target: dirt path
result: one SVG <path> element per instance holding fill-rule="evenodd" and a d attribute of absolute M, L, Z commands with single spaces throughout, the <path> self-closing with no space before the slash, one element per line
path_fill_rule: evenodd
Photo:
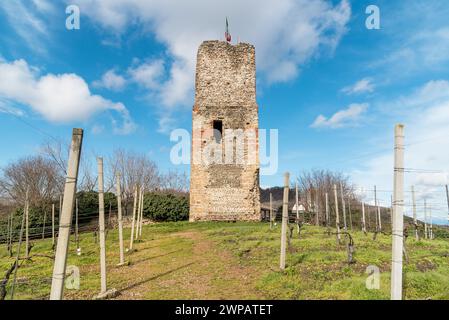
<path fill-rule="evenodd" d="M 117 299 L 251 299 L 261 298 L 254 286 L 257 275 L 256 271 L 240 265 L 237 258 L 227 251 L 220 248 L 199 231 L 192 230 L 174 233 L 164 239 L 157 239 L 140 244 L 140 246 L 130 259 L 132 263 L 128 268 L 116 268 L 111 273 L 111 277 L 122 294 Z"/>

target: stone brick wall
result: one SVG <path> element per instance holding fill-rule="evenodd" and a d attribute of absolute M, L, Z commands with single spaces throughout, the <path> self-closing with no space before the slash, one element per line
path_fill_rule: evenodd
<path fill-rule="evenodd" d="M 190 220 L 219 220 L 224 221 L 243 220 L 256 221 L 260 219 L 259 168 L 258 145 L 258 106 L 256 100 L 256 84 L 255 51 L 254 46 L 242 43 L 235 45 L 220 41 L 206 41 L 199 47 L 197 59 L 195 103 L 193 110 L 192 149 L 190 200 Z M 216 148 L 223 153 L 217 156 L 223 163 L 205 163 L 202 157 L 203 147 L 211 143 L 216 143 Z M 223 127 L 223 137 L 219 143 L 215 142 L 212 130 L 214 121 L 222 121 Z M 243 161 L 229 163 L 224 161 L 230 155 L 225 152 L 230 143 L 232 152 L 231 158 L 238 154 L 243 155 Z M 244 134 L 235 138 L 227 133 L 226 129 L 249 130 L 250 134 L 245 138 Z M 238 138 L 243 138 L 245 142 L 243 150 L 239 153 L 233 145 Z M 249 157 L 253 157 L 255 161 L 248 163 Z"/>

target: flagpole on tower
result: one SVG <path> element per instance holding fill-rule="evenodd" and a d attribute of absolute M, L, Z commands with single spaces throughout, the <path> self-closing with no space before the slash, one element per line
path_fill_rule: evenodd
<path fill-rule="evenodd" d="M 232 37 L 229 31 L 229 26 L 228 19 L 226 16 L 226 25 L 225 38 L 228 43 L 231 43 Z"/>

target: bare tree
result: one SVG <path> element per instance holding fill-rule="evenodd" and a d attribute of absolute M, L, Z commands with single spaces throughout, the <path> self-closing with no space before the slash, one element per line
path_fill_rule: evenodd
<path fill-rule="evenodd" d="M 59 141 L 59 142 L 54 141 L 52 142 L 47 142 L 42 145 L 40 152 L 42 156 L 52 161 L 61 171 L 64 176 L 66 173 L 69 151 L 69 145 Z"/>
<path fill-rule="evenodd" d="M 64 182 L 64 177 L 61 173 L 61 171 L 54 162 L 41 156 L 33 156 L 20 159 L 17 161 L 8 165 L 2 169 L 2 175 L 0 178 L 0 194 L 14 200 L 17 203 L 23 203 L 27 188 L 29 187 L 29 197 L 32 203 L 38 203 L 42 201 L 50 202 L 62 191 Z"/>
<path fill-rule="evenodd" d="M 106 190 L 113 190 L 115 183 L 115 178 L 117 173 L 120 173 L 123 196 L 123 202 L 126 211 L 133 198 L 134 188 L 137 185 L 147 191 L 151 191 L 159 189 L 161 185 L 161 177 L 157 165 L 146 155 L 132 152 L 121 149 L 116 149 L 107 161 L 108 165 L 107 170 L 107 179 Z"/>
<path fill-rule="evenodd" d="M 162 176 L 162 184 L 161 186 L 165 191 L 179 193 L 184 193 L 188 192 L 189 188 L 189 179 L 186 173 L 184 172 L 173 171 L 169 171 L 168 173 Z"/>
<path fill-rule="evenodd" d="M 299 176 L 298 180 L 300 187 L 300 197 L 303 199 L 307 199 L 311 200 L 310 208 L 307 208 L 309 211 L 315 209 L 314 204 L 320 208 L 325 208 L 325 200 L 324 196 L 326 193 L 331 194 L 333 193 L 333 185 L 342 186 L 344 197 L 349 201 L 355 198 L 354 195 L 354 188 L 350 183 L 348 177 L 341 173 L 327 170 L 312 170 L 301 173 Z M 309 205 L 306 201 L 306 206 Z"/>
<path fill-rule="evenodd" d="M 78 185 L 78 189 L 84 191 L 91 192 L 95 190 L 97 185 L 97 176 L 93 171 L 90 159 L 92 159 L 95 157 L 83 157 L 81 162 L 80 165 L 80 176 L 79 174 L 80 180 Z"/>

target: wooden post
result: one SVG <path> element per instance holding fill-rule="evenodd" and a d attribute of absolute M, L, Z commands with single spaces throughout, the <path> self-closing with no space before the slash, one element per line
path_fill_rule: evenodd
<path fill-rule="evenodd" d="M 415 229 L 415 238 L 418 242 L 419 241 L 419 237 L 418 226 L 417 217 L 416 206 L 415 193 L 414 186 L 411 186 L 412 201 L 413 215 L 413 221 Z"/>
<path fill-rule="evenodd" d="M 13 234 L 14 224 L 14 214 L 12 211 L 11 216 L 11 224 L 9 240 L 9 252 L 11 257 L 12 257 L 13 251 L 14 233 Z"/>
<path fill-rule="evenodd" d="M 448 220 L 449 218 L 449 189 L 447 184 L 445 187 L 446 191 L 446 195 L 448 208 Z"/>
<path fill-rule="evenodd" d="M 10 230 L 12 229 L 11 220 L 11 215 L 9 215 L 7 219 L 7 224 L 6 237 L 5 246 L 6 244 L 6 249 L 9 253 L 9 246 L 10 240 L 9 235 L 10 237 Z"/>
<path fill-rule="evenodd" d="M 427 217 L 427 203 L 425 198 L 424 200 L 424 235 L 425 239 L 428 239 L 428 234 Z"/>
<path fill-rule="evenodd" d="M 52 207 L 52 246 L 54 250 L 55 244 L 55 205 L 53 202 Z"/>
<path fill-rule="evenodd" d="M 142 233 L 143 219 L 143 212 L 144 200 L 145 192 L 144 188 L 142 188 L 141 205 L 140 221 L 139 232 L 139 237 L 142 237 Z"/>
<path fill-rule="evenodd" d="M 58 229 L 59 227 L 59 226 L 61 222 L 61 217 L 63 202 L 63 197 L 64 196 L 60 195 L 59 204 L 58 220 Z"/>
<path fill-rule="evenodd" d="M 376 186 L 374 186 L 374 208 L 376 211 L 377 201 L 377 195 Z M 379 231 L 378 230 L 378 224 L 377 213 L 375 210 L 374 214 L 375 220 L 375 232 Z M 372 215 L 372 211 L 371 209 L 371 213 Z"/>
<path fill-rule="evenodd" d="M 123 234 L 123 227 L 122 214 L 121 197 L 120 176 L 118 172 L 116 177 L 117 183 L 116 188 L 117 196 L 118 216 L 119 237 L 119 247 L 120 261 L 119 265 L 124 265 L 125 261 L 124 260 L 124 255 Z"/>
<path fill-rule="evenodd" d="M 380 232 L 381 232 L 382 229 L 381 216 L 379 203 L 377 197 L 377 191 L 376 186 L 374 186 L 375 198 L 375 204 L 377 212 L 377 222 L 378 220 L 377 227 L 377 231 Z"/>
<path fill-rule="evenodd" d="M 139 194 L 138 200 L 137 217 L 136 225 L 135 238 L 137 240 L 139 236 L 140 217 L 140 215 L 141 199 L 142 191 L 141 193 L 141 189 L 139 186 L 139 190 L 138 194 Z"/>
<path fill-rule="evenodd" d="M 389 210 L 390 216 L 390 223 L 391 229 L 392 231 L 393 221 L 393 204 L 392 206 L 393 201 L 393 197 L 391 194 L 390 206 Z"/>
<path fill-rule="evenodd" d="M 99 228 L 100 250 L 100 263 L 101 285 L 101 290 L 100 295 L 105 294 L 107 290 L 106 267 L 106 258 L 105 235 L 105 221 L 104 198 L 104 193 L 103 170 L 103 158 L 97 158 L 98 172 L 98 185 L 99 207 Z"/>
<path fill-rule="evenodd" d="M 352 232 L 353 228 L 352 218 L 351 207 L 351 201 L 349 198 L 348 205 L 348 209 L 349 219 L 350 229 Z"/>
<path fill-rule="evenodd" d="M 296 213 L 296 217 L 297 231 L 298 235 L 300 233 L 299 220 L 299 199 L 298 188 L 298 184 L 296 181 L 295 186 L 295 197 Z"/>
<path fill-rule="evenodd" d="M 45 233 L 46 217 L 46 211 L 44 211 L 43 220 L 42 236 L 42 240 L 46 239 L 45 238 Z"/>
<path fill-rule="evenodd" d="M 346 213 L 346 208 L 344 196 L 344 192 L 342 183 L 340 181 L 341 197 L 342 206 L 343 216 L 344 230 L 347 231 Z"/>
<path fill-rule="evenodd" d="M 337 238 L 337 242 L 340 243 L 341 239 L 340 230 L 340 223 L 338 205 L 338 199 L 337 190 L 337 186 L 334 184 L 333 188 L 334 192 L 335 203 L 336 219 Z"/>
<path fill-rule="evenodd" d="M 288 208 L 289 186 L 289 173 L 285 173 L 284 182 L 283 206 L 282 217 L 281 240 L 280 266 L 280 270 L 285 270 L 286 260 L 286 242 L 287 238 L 288 220 Z"/>
<path fill-rule="evenodd" d="M 329 229 L 330 224 L 329 207 L 329 203 L 328 194 L 326 191 L 325 196 L 325 205 L 326 225 Z"/>
<path fill-rule="evenodd" d="M 365 208 L 365 204 L 362 200 L 362 231 L 366 234 L 367 232 L 366 225 Z"/>
<path fill-rule="evenodd" d="M 17 276 L 17 272 L 19 265 L 20 256 L 22 241 L 24 228 L 25 220 L 25 215 L 22 215 L 22 219 L 20 231 L 19 235 L 17 252 L 14 269 L 14 276 L 12 285 L 11 290 L 11 300 L 14 300 L 15 287 L 16 283 Z"/>
<path fill-rule="evenodd" d="M 67 255 L 69 243 L 71 220 L 72 222 L 72 215 L 78 175 L 79 163 L 82 145 L 83 135 L 83 129 L 74 129 L 73 132 L 68 164 L 67 176 L 64 191 L 64 200 L 62 206 L 62 214 L 60 214 L 59 228 L 59 232 L 54 264 L 53 274 L 50 298 L 52 300 L 61 300 L 63 296 L 64 282 L 66 267 Z"/>
<path fill-rule="evenodd" d="M 270 191 L 270 229 L 274 228 L 273 227 L 273 214 L 272 199 L 272 194 Z"/>
<path fill-rule="evenodd" d="M 432 209 L 430 204 L 429 207 L 429 220 L 430 224 L 429 233 L 429 239 L 432 240 L 433 238 L 433 226 L 432 213 Z"/>
<path fill-rule="evenodd" d="M 109 208 L 108 221 L 106 229 L 110 230 L 112 225 L 112 219 L 111 221 L 112 213 L 112 204 L 110 200 L 109 203 Z"/>
<path fill-rule="evenodd" d="M 77 252 L 78 254 L 80 253 L 79 248 L 80 250 L 79 241 L 79 217 L 78 202 L 78 198 L 76 198 L 75 201 L 75 236 Z"/>
<path fill-rule="evenodd" d="M 138 191 L 137 190 L 137 186 L 135 186 L 134 188 L 134 192 L 133 209 L 132 222 L 131 226 L 131 230 L 130 243 L 129 250 L 133 250 L 134 234 L 135 224 L 136 216 Z"/>
<path fill-rule="evenodd" d="M 25 220 L 25 238 L 26 242 L 25 249 L 25 258 L 28 259 L 29 257 L 29 186 L 26 192 L 26 197 L 24 210 Z"/>
<path fill-rule="evenodd" d="M 395 130 L 395 141 L 394 164 L 394 183 L 393 212 L 392 247 L 391 292 L 391 300 L 402 300 L 402 278 L 403 256 L 403 240 L 404 236 L 403 223 L 404 197 L 403 193 L 404 187 L 404 125 L 396 125 Z"/>

